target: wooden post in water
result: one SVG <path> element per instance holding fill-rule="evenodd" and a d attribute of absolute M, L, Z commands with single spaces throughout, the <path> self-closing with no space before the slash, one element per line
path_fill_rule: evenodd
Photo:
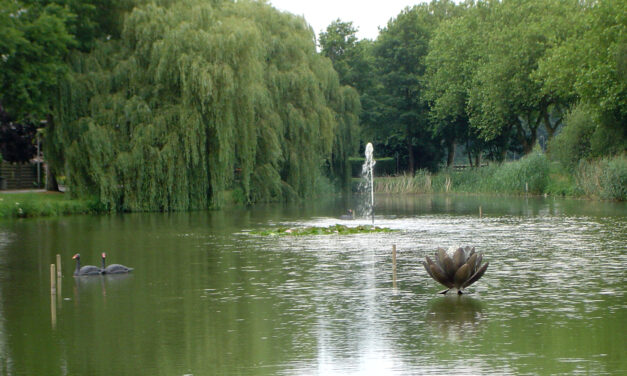
<path fill-rule="evenodd" d="M 55 294 L 56 292 L 56 277 L 55 264 L 51 264 L 50 267 L 50 276 L 51 290 L 51 294 Z"/>
<path fill-rule="evenodd" d="M 393 271 L 393 288 L 395 289 L 397 288 L 396 279 L 396 244 L 393 244 L 392 249 L 392 253 Z"/>
<path fill-rule="evenodd" d="M 57 254 L 56 257 L 56 261 L 57 277 L 60 278 L 62 277 L 61 262 L 61 258 L 60 254 Z"/>
<path fill-rule="evenodd" d="M 483 207 L 479 206 L 479 217 L 482 218 L 482 208 Z"/>
<path fill-rule="evenodd" d="M 51 323 L 52 329 L 56 329 L 56 323 L 57 319 L 56 310 L 56 301 L 54 295 L 51 295 Z"/>

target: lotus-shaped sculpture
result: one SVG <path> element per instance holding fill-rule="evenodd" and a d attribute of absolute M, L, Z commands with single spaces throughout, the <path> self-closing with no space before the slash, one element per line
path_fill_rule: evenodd
<path fill-rule="evenodd" d="M 467 246 L 464 248 L 458 248 L 451 257 L 444 248 L 438 248 L 435 254 L 435 261 L 426 255 L 426 261 L 422 262 L 428 274 L 437 281 L 448 288 L 438 293 L 445 294 L 453 288 L 457 289 L 458 294 L 462 294 L 462 290 L 471 285 L 482 277 L 488 267 L 489 263 L 481 265 L 482 259 L 482 253 L 475 253 L 475 247 L 471 248 Z"/>

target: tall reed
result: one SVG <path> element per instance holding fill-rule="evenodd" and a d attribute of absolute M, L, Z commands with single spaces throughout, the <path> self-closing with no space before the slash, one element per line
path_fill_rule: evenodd
<path fill-rule="evenodd" d="M 581 161 L 576 171 L 575 177 L 578 187 L 588 196 L 608 200 L 627 200 L 627 156 L 623 154 L 618 156 L 589 161 Z"/>

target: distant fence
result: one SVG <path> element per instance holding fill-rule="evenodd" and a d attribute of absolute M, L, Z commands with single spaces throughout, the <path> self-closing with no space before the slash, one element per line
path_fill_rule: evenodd
<path fill-rule="evenodd" d="M 37 166 L 33 163 L 10 163 L 3 160 L 0 164 L 0 190 L 23 189 L 28 189 L 37 188 Z M 43 183 L 43 165 L 40 178 Z"/>

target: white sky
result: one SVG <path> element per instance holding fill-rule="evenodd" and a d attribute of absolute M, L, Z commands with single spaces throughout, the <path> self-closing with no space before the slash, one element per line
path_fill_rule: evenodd
<path fill-rule="evenodd" d="M 317 37 L 333 21 L 339 18 L 344 22 L 352 21 L 354 27 L 358 29 L 357 35 L 359 39 L 369 38 L 374 40 L 378 34 L 378 28 L 384 28 L 390 19 L 396 17 L 405 7 L 414 5 L 425 1 L 419 0 L 270 0 L 271 5 L 280 10 L 303 16 L 312 27 Z"/>

